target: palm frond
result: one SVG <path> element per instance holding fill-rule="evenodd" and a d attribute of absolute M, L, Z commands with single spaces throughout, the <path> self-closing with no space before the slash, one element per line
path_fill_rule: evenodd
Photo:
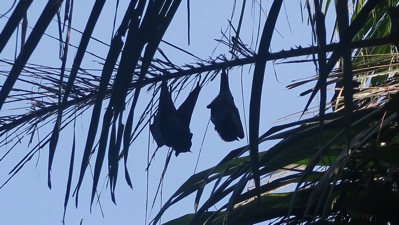
<path fill-rule="evenodd" d="M 222 37 L 217 40 L 218 44 L 228 48 L 229 52 L 205 60 L 178 46 L 163 39 L 180 5 L 181 0 L 157 1 L 136 0 L 130 1 L 118 24 L 116 8 L 111 41 L 107 43 L 92 37 L 105 8 L 105 1 L 95 1 L 83 32 L 73 29 L 71 22 L 74 1 L 49 1 L 33 28 L 27 32 L 26 16 L 33 1 L 18 1 L 0 34 L 0 52 L 13 44 L 11 38 L 21 22 L 24 23 L 22 36 L 29 33 L 26 43 L 22 37 L 20 52 L 15 59 L 0 58 L 2 82 L 0 93 L 0 146 L 7 148 L 0 161 L 8 160 L 23 141 L 30 147 L 11 169 L 0 189 L 19 173 L 32 157 L 48 146 L 49 151 L 48 168 L 48 183 L 51 188 L 51 171 L 59 140 L 69 127 L 75 129 L 76 118 L 89 110 L 90 121 L 81 158 L 75 157 L 80 149 L 76 144 L 77 135 L 73 133 L 64 205 L 65 213 L 71 193 L 74 175 L 73 166 L 79 160 L 80 169 L 74 193 L 77 205 L 85 174 L 91 162 L 95 160 L 91 193 L 92 205 L 105 168 L 112 201 L 116 203 L 116 184 L 120 173 L 119 162 L 123 160 L 125 179 L 129 187 L 133 186 L 127 165 L 130 148 L 157 114 L 161 83 L 167 81 L 175 99 L 180 99 L 181 92 L 197 84 L 203 88 L 217 77 L 221 70 L 254 65 L 249 111 L 249 143 L 230 151 L 217 165 L 191 176 L 165 203 L 151 223 L 156 225 L 166 211 L 193 193 L 195 212 L 173 220 L 165 224 L 248 224 L 268 221 L 272 224 L 365 221 L 369 222 L 382 221 L 396 223 L 397 178 L 398 114 L 398 56 L 392 43 L 396 43 L 386 11 L 390 7 L 396 5 L 398 1 L 337 1 L 336 13 L 339 41 L 327 43 L 326 31 L 332 33 L 324 18 L 331 6 L 331 1 L 307 1 L 306 5 L 317 45 L 293 48 L 272 52 L 270 48 L 283 1 L 277 0 L 273 2 L 264 22 L 263 34 L 256 36 L 260 41 L 256 51 L 242 39 L 246 12 L 246 0 L 242 4 L 236 28 L 232 16 L 228 25 L 233 34 L 222 33 Z M 314 110 L 318 115 L 301 119 L 301 112 L 294 115 L 300 120 L 275 126 L 260 134 L 262 108 L 261 104 L 266 62 L 280 60 L 280 64 L 315 63 L 317 74 L 293 81 L 287 89 L 304 88 L 300 96 L 310 95 L 302 113 L 307 113 L 315 97 L 320 93 L 320 102 Z M 30 59 L 42 38 L 47 35 L 46 30 L 57 14 L 59 35 L 50 35 L 60 43 L 61 67 L 31 63 Z M 379 211 L 374 209 L 364 196 L 377 195 L 371 201 L 382 208 L 380 199 L 386 200 L 394 210 Z M 193 61 L 178 65 L 171 56 L 174 51 L 188 55 Z M 107 57 L 96 54 L 89 49 L 93 41 L 107 49 Z M 69 40 L 71 31 L 77 31 L 82 39 L 76 47 Z M 69 47 L 76 48 L 77 52 L 70 66 L 67 61 Z M 146 98 L 144 91 L 151 92 L 149 101 L 138 107 L 139 101 Z M 335 85 L 333 99 L 328 102 L 329 85 Z M 98 63 L 88 68 L 85 62 L 93 57 Z M 264 13 L 264 6 L 253 3 L 253 8 L 258 7 L 260 14 Z M 63 22 L 61 22 L 61 6 L 65 7 Z M 350 11 L 349 6 L 353 7 L 352 20 L 348 19 Z M 190 18 L 188 18 L 188 38 L 190 42 Z M 223 205 L 216 210 L 212 208 L 217 204 Z M 188 13 L 192 9 L 188 0 Z"/>

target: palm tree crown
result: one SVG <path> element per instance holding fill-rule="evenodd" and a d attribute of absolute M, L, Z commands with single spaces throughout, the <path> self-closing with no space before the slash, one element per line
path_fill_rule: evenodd
<path fill-rule="evenodd" d="M 217 42 L 229 50 L 222 55 L 204 60 L 168 41 L 164 37 L 183 2 L 179 0 L 161 1 L 136 0 L 121 4 L 117 0 L 109 42 L 103 42 L 93 36 L 96 29 L 101 29 L 100 19 L 107 9 L 104 0 L 95 1 L 81 31 L 74 28 L 71 23 L 80 16 L 75 13 L 74 0 L 49 0 L 32 26 L 28 22 L 33 0 L 19 0 L 1 19 L 5 21 L 0 34 L 0 53 L 11 47 L 16 49 L 14 58 L 0 57 L 0 64 L 3 68 L 0 95 L 0 145 L 9 149 L 1 156 L 1 161 L 21 146 L 21 141 L 27 141 L 29 149 L 12 169 L 2 187 L 12 178 L 39 152 L 48 151 L 47 173 L 49 189 L 52 185 L 54 160 L 67 129 L 73 130 L 66 189 L 65 210 L 71 196 L 75 197 L 77 206 L 84 179 L 92 180 L 90 201 L 92 205 L 97 196 L 102 177 L 107 176 L 112 201 L 116 202 L 116 180 L 122 173 L 128 185 L 134 187 L 127 164 L 133 143 L 148 130 L 156 144 L 152 158 L 147 161 L 149 167 L 158 148 L 171 147 L 166 159 L 165 172 L 173 150 L 176 156 L 192 151 L 195 132 L 190 125 L 198 98 L 210 83 L 220 76 L 220 92 L 208 106 L 210 119 L 221 139 L 228 142 L 243 139 L 241 147 L 232 150 L 216 165 L 193 175 L 166 201 L 150 223 L 157 224 L 167 209 L 194 193 L 195 212 L 170 221 L 165 224 L 252 224 L 266 221 L 275 224 L 325 224 L 398 224 L 399 220 L 397 213 L 399 172 L 398 138 L 398 76 L 399 10 L 398 1 L 363 0 L 353 1 L 300 1 L 301 12 L 305 12 L 313 36 L 308 46 L 295 46 L 279 51 L 272 51 L 273 41 L 284 13 L 282 0 L 273 0 L 267 8 L 262 3 L 232 2 L 233 8 L 242 7 L 232 13 L 238 19 L 230 20 L 228 31 Z M 312 63 L 317 75 L 293 81 L 286 88 L 305 88 L 300 96 L 308 96 L 308 100 L 294 122 L 282 123 L 263 132 L 261 102 L 265 98 L 264 89 L 267 64 L 276 60 L 294 67 L 299 64 Z M 243 106 L 248 110 L 248 121 L 230 90 L 228 78 L 231 71 L 251 65 L 249 102 Z M 46 54 L 39 42 L 48 35 L 59 43 L 59 66 L 32 62 L 33 54 Z M 261 24 L 255 32 L 256 44 L 247 44 L 242 31 L 245 27 L 250 5 L 253 11 L 260 10 L 259 18 L 251 18 Z M 83 144 L 77 143 L 76 120 L 80 115 L 87 115 L 89 120 Z M 196 59 L 190 64 L 178 65 L 162 47 L 167 47 Z M 105 55 L 93 53 L 91 47 L 99 43 L 107 50 Z M 79 44 L 75 46 L 71 41 L 71 31 L 80 32 Z M 90 58 L 98 62 L 96 69 L 84 68 Z M 49 25 L 56 23 L 58 36 L 48 34 Z M 190 16 L 188 17 L 187 37 L 190 42 Z M 189 16 L 192 9 L 190 1 L 186 1 Z M 175 99 L 183 99 L 178 108 Z M 77 52 L 71 57 L 71 47 Z M 86 174 L 92 169 L 92 179 Z M 215 204 L 222 204 L 218 209 L 214 209 Z M 311 107 L 317 101 L 317 109 Z M 72 170 L 77 164 L 80 170 Z M 209 196 L 203 194 L 209 189 Z"/>

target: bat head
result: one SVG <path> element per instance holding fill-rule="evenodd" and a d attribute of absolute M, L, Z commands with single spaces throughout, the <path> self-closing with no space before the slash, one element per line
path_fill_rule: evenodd
<path fill-rule="evenodd" d="M 176 156 L 180 153 L 186 152 L 190 152 L 190 151 L 192 144 L 192 138 L 193 134 L 189 132 L 184 132 L 179 135 L 179 137 L 174 138 L 174 141 L 171 147 L 175 150 Z"/>

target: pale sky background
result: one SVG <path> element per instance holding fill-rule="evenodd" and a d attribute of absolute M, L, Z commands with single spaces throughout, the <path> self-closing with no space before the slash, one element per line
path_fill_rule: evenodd
<path fill-rule="evenodd" d="M 0 192 L 0 224 L 18 225 L 31 224 L 51 225 L 62 224 L 63 207 L 72 139 L 72 129 L 67 129 L 61 133 L 52 171 L 52 191 L 47 188 L 47 177 L 48 147 L 41 150 Z M 75 198 L 70 198 L 65 224 L 69 225 L 84 224 L 145 224 L 147 148 L 151 153 L 157 148 L 147 129 L 142 134 L 140 139 L 131 146 L 129 157 L 129 169 L 133 184 L 133 190 L 129 188 L 124 179 L 122 162 L 116 190 L 117 205 L 112 204 L 105 177 L 107 170 L 103 169 L 98 189 L 102 188 L 101 205 L 104 213 L 103 217 L 98 203 L 94 203 L 90 214 L 90 196 L 92 182 L 89 171 L 86 171 L 85 179 L 81 188 L 78 209 L 74 204 Z M 166 201 L 188 177 L 192 175 L 201 147 L 202 138 L 206 135 L 197 171 L 202 171 L 217 163 L 230 151 L 247 143 L 246 137 L 241 141 L 226 143 L 219 138 L 211 123 L 207 129 L 210 113 L 206 107 L 218 93 L 219 77 L 211 83 L 202 89 L 194 113 L 191 124 L 191 131 L 194 135 L 191 153 L 180 154 L 177 158 L 173 156 L 165 177 L 162 192 L 162 202 Z M 187 18 L 186 1 L 183 1 L 177 14 L 167 32 L 164 39 L 185 49 L 203 59 L 225 53 L 230 58 L 226 48 L 214 40 L 222 37 L 221 32 L 227 30 L 232 11 L 232 1 L 198 0 L 191 0 L 191 45 L 187 46 Z M 286 90 L 285 86 L 292 80 L 310 76 L 315 73 L 312 63 L 279 65 L 268 62 L 263 92 L 260 133 L 264 132 L 272 126 L 277 125 L 275 120 L 303 109 L 308 97 L 298 97 L 300 92 L 307 90 L 303 87 L 293 90 Z M 307 23 L 307 15 L 304 10 L 304 22 L 301 17 L 299 1 L 285 1 L 271 46 L 273 52 L 301 45 L 307 47 L 311 42 L 311 31 Z M 246 131 L 248 117 L 249 101 L 253 67 L 246 66 L 242 70 L 238 68 L 230 72 L 230 85 Z M 44 36 L 29 62 L 60 67 L 61 62 L 58 58 L 58 42 Z M 113 15 L 116 1 L 107 1 L 93 36 L 108 43 L 111 38 Z M 90 108 L 84 115 L 78 118 L 76 131 L 78 135 L 76 157 L 72 189 L 76 186 L 81 160 L 82 150 L 87 132 L 91 113 Z M 149 179 L 149 205 L 151 205 L 165 161 L 167 148 L 163 147 L 158 153 L 150 168 Z M 4 160 L 0 162 L 0 182 L 4 182 L 8 177 L 8 172 L 29 150 L 26 139 Z M 257 28 L 258 6 L 253 10 L 251 5 L 253 1 L 249 1 L 241 35 L 245 43 L 250 44 Z M 82 31 L 94 1 L 75 1 L 72 27 Z M 194 211 L 194 195 L 169 209 L 161 221 L 165 222 Z M 160 46 L 176 64 L 195 63 L 195 59 L 187 55 L 179 54 L 164 46 Z M 47 1 L 33 1 L 28 16 L 29 25 L 33 26 Z M 93 41 L 88 50 L 105 58 L 108 48 Z M 100 68 L 98 60 L 86 55 L 82 68 Z M 14 46 L 9 44 L 0 56 L 1 59 L 14 59 Z M 159 197 L 153 210 L 149 210 L 149 222 L 159 210 L 161 203 Z M 6 0 L 0 4 L 0 13 L 4 13 L 14 1 Z M 46 33 L 57 36 L 57 24 L 54 20 Z M 237 1 L 237 7 L 233 20 L 236 27 L 242 1 Z M 71 44 L 78 45 L 80 40 L 80 34 L 72 32 Z M 71 66 L 76 49 L 70 48 L 67 65 Z M 121 1 L 119 16 L 123 15 L 128 1 Z M 261 1 L 267 14 L 272 1 Z M 2 30 L 7 19 L 3 17 L 0 21 L 0 30 Z M 42 130 L 41 137 L 47 134 L 48 130 Z M 187 95 L 182 95 L 177 106 Z M 241 78 L 244 96 L 241 96 Z M 263 13 L 261 27 L 266 17 Z M 142 96 L 152 95 L 143 91 Z M 0 149 L 1 156 L 7 149 Z M 149 136 L 151 146 L 147 145 Z"/>

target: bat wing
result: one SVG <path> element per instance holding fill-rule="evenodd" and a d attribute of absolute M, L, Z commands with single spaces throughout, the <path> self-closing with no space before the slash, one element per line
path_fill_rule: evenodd
<path fill-rule="evenodd" d="M 171 95 L 168 89 L 167 85 L 164 80 L 161 85 L 161 90 L 157 115 L 154 118 L 153 124 L 150 126 L 150 130 L 153 136 L 159 147 L 165 145 L 171 147 L 176 151 L 176 155 L 181 152 L 189 152 L 192 144 L 191 141 L 192 135 L 188 127 L 185 127 L 181 120 L 179 119 L 177 110 L 176 109 L 171 98 Z"/>
<path fill-rule="evenodd" d="M 224 70 L 221 75 L 220 91 L 218 95 L 207 107 L 207 108 L 211 109 L 211 122 L 215 125 L 215 129 L 223 140 L 229 142 L 234 141 L 239 139 L 237 138 L 243 139 L 244 135 L 243 129 L 238 109 L 234 103 L 234 99 L 229 88 L 228 79 L 227 75 Z"/>
<path fill-rule="evenodd" d="M 236 106 L 232 102 L 221 99 L 216 99 L 211 103 L 207 107 L 211 109 L 211 122 L 215 125 L 215 129 L 223 140 L 227 142 L 238 140 L 238 138 L 242 139 L 244 136 L 242 124 L 240 119 L 239 112 Z"/>
<path fill-rule="evenodd" d="M 158 112 L 154 117 L 153 125 L 152 123 L 150 126 L 150 131 L 152 134 L 152 135 L 158 146 L 159 147 L 161 147 L 166 144 L 165 143 L 163 139 L 162 134 L 160 127 L 160 117 Z"/>
<path fill-rule="evenodd" d="M 176 152 L 176 157 L 179 153 L 184 152 L 189 152 L 192 144 L 191 140 L 192 138 L 192 134 L 190 131 L 190 127 L 189 129 L 191 119 L 201 88 L 198 84 L 195 89 L 191 92 L 190 93 L 186 99 L 178 109 L 177 112 L 177 116 L 181 125 L 183 130 L 185 130 L 180 133 L 182 134 L 178 139 L 175 144 L 174 148 Z"/>
<path fill-rule="evenodd" d="M 190 123 L 191 119 L 199 94 L 201 88 L 198 84 L 195 89 L 191 92 L 190 93 L 186 99 L 177 110 L 178 117 L 183 125 L 184 126 L 188 128 L 189 128 Z"/>

